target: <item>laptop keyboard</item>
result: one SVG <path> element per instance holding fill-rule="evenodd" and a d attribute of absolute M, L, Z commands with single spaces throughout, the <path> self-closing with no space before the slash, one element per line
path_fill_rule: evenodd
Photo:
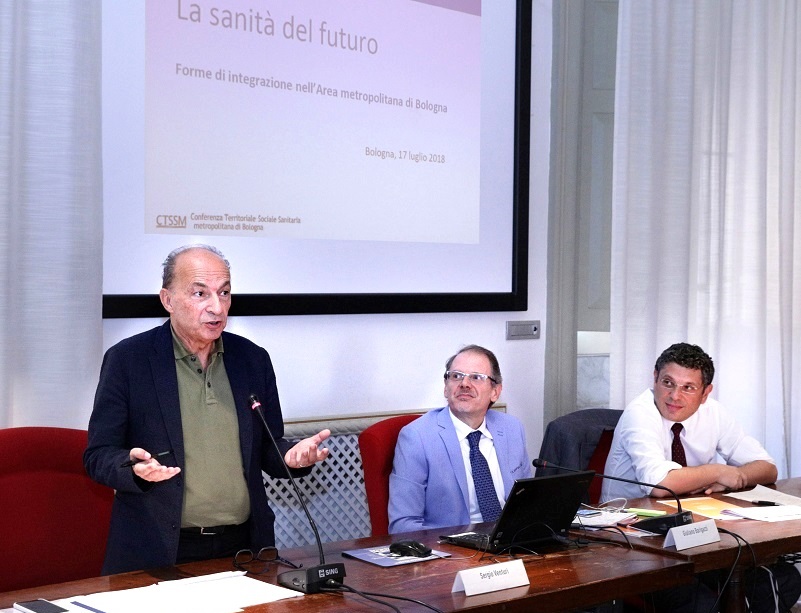
<path fill-rule="evenodd" d="M 483 533 L 467 532 L 469 533 L 464 533 L 442 536 L 440 538 L 445 541 L 456 545 L 469 547 L 485 551 L 489 543 L 489 534 Z"/>

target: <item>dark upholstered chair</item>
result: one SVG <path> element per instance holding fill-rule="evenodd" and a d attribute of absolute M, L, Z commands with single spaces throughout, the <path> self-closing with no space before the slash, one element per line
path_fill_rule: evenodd
<path fill-rule="evenodd" d="M 603 474 L 607 456 L 611 447 L 615 428 L 623 411 L 614 409 L 598 408 L 578 410 L 554 419 L 546 428 L 540 452 L 540 458 L 560 466 L 578 470 L 588 469 Z M 647 612 L 652 613 L 654 609 L 651 603 L 644 600 L 639 596 L 629 596 L 618 602 L 597 606 L 593 611 L 600 612 L 621 609 L 627 613 Z M 599 503 L 602 486 L 602 479 L 594 478 L 588 491 L 588 503 L 592 505 Z M 554 469 L 537 468 L 536 477 L 559 472 Z"/>
<path fill-rule="evenodd" d="M 419 414 L 410 414 L 388 418 L 371 425 L 360 434 L 358 439 L 364 474 L 364 481 L 371 524 L 371 534 L 375 536 L 388 534 L 389 477 L 392 470 L 395 447 L 400 430 L 406 425 L 420 416 Z"/>
<path fill-rule="evenodd" d="M 0 540 L 0 592 L 74 580 L 100 575 L 104 556 L 114 491 L 92 481 L 84 471 L 82 456 L 87 443 L 87 431 L 52 427 L 19 427 L 0 430 L 0 525 L 4 526 Z"/>
<path fill-rule="evenodd" d="M 544 435 L 539 457 L 547 462 L 577 470 L 590 469 L 602 474 L 611 443 L 614 429 L 623 411 L 614 409 L 592 408 L 579 410 L 557 418 L 548 424 Z M 601 479 L 594 479 L 589 490 L 589 502 L 594 505 L 600 499 Z M 536 477 L 554 473 L 556 469 L 537 468 Z"/>

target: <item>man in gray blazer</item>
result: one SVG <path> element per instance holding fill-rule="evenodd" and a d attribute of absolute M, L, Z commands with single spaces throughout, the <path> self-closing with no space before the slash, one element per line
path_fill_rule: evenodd
<path fill-rule="evenodd" d="M 449 406 L 428 412 L 402 429 L 396 446 L 393 469 L 390 476 L 389 519 L 389 532 L 394 533 L 439 527 L 456 526 L 495 520 L 516 479 L 529 477 L 531 471 L 522 424 L 515 418 L 504 413 L 488 410 L 501 394 L 502 378 L 497 359 L 491 351 L 476 345 L 468 345 L 446 362 L 444 395 Z"/>

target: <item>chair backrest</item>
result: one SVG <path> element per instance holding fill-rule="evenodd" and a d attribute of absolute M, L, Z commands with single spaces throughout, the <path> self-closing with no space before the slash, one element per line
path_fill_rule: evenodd
<path fill-rule="evenodd" d="M 607 457 L 610 451 L 615 429 L 605 429 L 601 432 L 600 437 L 594 451 L 586 468 L 594 471 L 598 474 L 603 474 L 605 467 Z M 589 499 L 591 505 L 597 505 L 600 500 L 603 480 L 600 478 L 595 478 L 591 483 L 588 491 Z"/>
<path fill-rule="evenodd" d="M 87 431 L 49 427 L 18 427 L 0 430 L 0 525 L 4 526 L 0 542 L 0 592 L 97 576 L 101 574 L 114 491 L 91 480 L 83 469 L 82 456 L 87 444 Z"/>
<path fill-rule="evenodd" d="M 371 534 L 375 536 L 388 534 L 389 477 L 392 470 L 395 447 L 400 430 L 406 425 L 420 416 L 419 414 L 408 414 L 385 419 L 368 427 L 360 434 L 358 439 L 364 474 L 364 480 L 371 525 Z"/>
<path fill-rule="evenodd" d="M 548 462 L 571 469 L 580 470 L 590 469 L 602 474 L 611 445 L 614 429 L 623 410 L 600 408 L 578 410 L 554 419 L 547 425 L 540 452 L 540 457 Z M 601 479 L 594 479 L 588 492 L 589 502 L 595 504 L 600 499 Z M 551 469 L 537 468 L 536 475 L 552 474 Z"/>

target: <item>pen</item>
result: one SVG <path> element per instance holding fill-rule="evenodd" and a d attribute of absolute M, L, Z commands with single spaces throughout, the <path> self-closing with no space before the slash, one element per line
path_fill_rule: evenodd
<path fill-rule="evenodd" d="M 760 500 L 753 500 L 752 503 L 753 505 L 762 506 L 780 506 L 779 503 L 773 502 L 774 501 Z"/>
<path fill-rule="evenodd" d="M 120 468 L 131 467 L 138 463 L 143 462 L 148 460 L 134 459 L 136 460 L 129 460 L 125 462 L 120 465 Z M 150 459 L 162 457 L 171 453 L 172 453 L 171 449 L 152 455 Z"/>

